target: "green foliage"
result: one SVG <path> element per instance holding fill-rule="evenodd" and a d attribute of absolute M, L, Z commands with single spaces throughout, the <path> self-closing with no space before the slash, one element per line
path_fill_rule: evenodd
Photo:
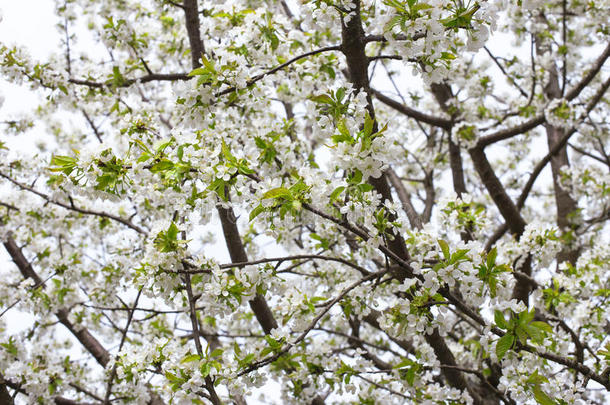
<path fill-rule="evenodd" d="M 97 161 L 97 166 L 102 172 L 96 179 L 95 189 L 113 194 L 122 194 L 125 190 L 124 183 L 127 179 L 127 175 L 128 171 L 123 161 L 112 154 L 111 150 L 105 150 L 101 155 L 104 160 L 101 159 Z"/>
<path fill-rule="evenodd" d="M 261 354 L 260 352 L 261 357 L 265 357 L 271 353 L 276 354 L 280 353 L 285 342 L 285 338 L 276 339 L 269 335 L 265 335 L 264 339 L 267 343 L 268 346 L 262 349 Z"/>
<path fill-rule="evenodd" d="M 554 279 L 552 281 L 552 286 L 543 289 L 543 297 L 547 310 L 552 310 L 560 304 L 567 304 L 575 302 L 575 300 L 569 292 L 559 286 L 558 280 Z"/>
<path fill-rule="evenodd" d="M 274 144 L 280 137 L 279 133 L 272 132 L 272 133 L 267 134 L 266 138 L 260 137 L 258 136 L 254 138 L 256 146 L 261 150 L 260 154 L 258 158 L 259 162 L 269 164 L 273 163 L 277 155 L 277 151 Z M 281 163 L 277 163 L 281 167 Z"/>
<path fill-rule="evenodd" d="M 330 91 L 330 93 L 310 97 L 310 100 L 316 103 L 318 111 L 322 114 L 331 116 L 335 122 L 342 120 L 344 116 L 347 112 L 349 107 L 349 99 L 345 99 L 346 93 L 345 88 L 341 87 L 335 91 Z"/>
<path fill-rule="evenodd" d="M 256 356 L 255 353 L 243 353 L 242 350 L 241 345 L 234 341 L 233 346 L 233 351 L 234 357 L 239 369 L 244 369 L 248 367 L 254 360 Z"/>
<path fill-rule="evenodd" d="M 498 359 L 502 359 L 508 351 L 517 347 L 517 342 L 521 345 L 527 345 L 529 340 L 537 344 L 541 344 L 546 336 L 553 333 L 552 327 L 548 323 L 540 321 L 534 321 L 535 309 L 529 310 L 525 310 L 517 314 L 510 310 L 510 318 L 507 320 L 502 312 L 498 310 L 494 310 L 494 321 L 497 327 L 506 331 L 505 335 L 500 338 L 496 345 L 496 354 Z"/>
<path fill-rule="evenodd" d="M 353 376 L 358 374 L 357 370 L 345 363 L 345 362 L 341 361 L 340 363 L 340 367 L 335 371 L 335 373 L 345 384 L 349 384 Z"/>
<path fill-rule="evenodd" d="M 399 371 L 401 378 L 408 382 L 412 387 L 418 374 L 423 369 L 422 365 L 415 361 L 411 359 L 407 358 L 403 358 L 399 363 L 393 366 L 393 370 L 394 369 L 400 370 Z"/>
<path fill-rule="evenodd" d="M 100 153 L 100 157 L 92 163 L 97 167 L 91 166 L 85 169 L 78 166 L 78 158 L 69 156 L 58 155 L 54 155 L 51 159 L 48 171 L 60 173 L 71 179 L 74 184 L 78 184 L 84 177 L 85 170 L 90 172 L 95 170 L 98 174 L 96 175 L 94 189 L 117 195 L 124 194 L 126 185 L 128 169 L 123 160 L 114 156 L 111 149 L 106 149 Z M 57 177 L 51 176 L 47 183 L 51 185 L 59 182 Z"/>
<path fill-rule="evenodd" d="M 463 140 L 467 142 L 471 142 L 476 140 L 477 136 L 477 130 L 475 126 L 471 125 L 465 125 L 460 127 L 457 133 L 458 138 Z"/>
<path fill-rule="evenodd" d="M 539 374 L 537 369 L 527 379 L 525 383 L 525 387 L 534 394 L 534 397 L 538 404 L 543 405 L 558 405 L 558 402 L 551 398 L 541 387 L 543 383 L 547 383 L 549 382 L 547 378 Z"/>
<path fill-rule="evenodd" d="M 496 297 L 497 294 L 498 280 L 499 275 L 506 272 L 511 272 L 511 268 L 505 264 L 496 265 L 497 250 L 494 246 L 488 253 L 485 261 L 480 264 L 477 268 L 477 277 L 483 281 L 488 287 L 492 298 Z"/>
<path fill-rule="evenodd" d="M 78 160 L 74 157 L 58 155 L 54 155 L 51 159 L 49 170 L 52 172 L 60 172 L 67 176 L 68 176 L 77 168 Z"/>
<path fill-rule="evenodd" d="M 187 75 L 190 77 L 197 77 L 197 83 L 199 86 L 204 85 L 211 85 L 215 86 L 220 83 L 219 76 L 219 72 L 217 71 L 213 61 L 208 60 L 203 54 L 201 58 L 203 66 L 194 69 Z"/>
<path fill-rule="evenodd" d="M 260 30 L 262 38 L 269 43 L 272 50 L 275 51 L 278 47 L 280 43 L 280 38 L 279 40 L 278 33 L 273 25 L 273 21 L 271 13 L 265 13 L 264 24 L 256 24 Z"/>
<path fill-rule="evenodd" d="M 264 193 L 262 197 L 263 200 L 272 200 L 272 204 L 264 206 L 260 204 L 250 213 L 249 220 L 251 221 L 263 212 L 278 212 L 281 220 L 288 214 L 295 216 L 299 213 L 304 203 L 310 202 L 308 194 L 311 187 L 307 186 L 299 176 L 293 176 L 297 181 L 287 188 L 283 186 L 274 188 Z"/>
<path fill-rule="evenodd" d="M 441 20 L 441 22 L 446 28 L 455 30 L 456 31 L 461 28 L 464 29 L 468 29 L 472 28 L 472 23 L 474 15 L 480 8 L 480 5 L 476 3 L 472 6 L 470 0 L 465 6 L 462 1 L 457 1 L 453 0 L 453 6 L 451 10 L 451 15 L 447 18 Z"/>
<path fill-rule="evenodd" d="M 417 19 L 423 16 L 425 11 L 430 9 L 433 7 L 427 3 L 416 0 L 408 0 L 404 1 L 394 0 L 384 0 L 384 4 L 395 9 L 396 14 L 392 18 L 387 24 L 385 28 L 388 32 L 397 26 L 404 32 L 408 32 L 408 23 Z"/>
<path fill-rule="evenodd" d="M 15 339 L 13 336 L 9 336 L 9 337 L 8 341 L 4 343 L 0 343 L 0 347 L 1 346 L 11 355 L 16 357 L 18 355 L 18 351 L 17 347 L 15 343 Z"/>
<path fill-rule="evenodd" d="M 373 186 L 369 182 L 364 181 L 362 172 L 359 169 L 355 168 L 346 173 L 345 179 L 348 185 L 346 186 L 340 186 L 332 191 L 329 197 L 329 203 L 332 204 L 336 202 L 340 203 L 340 196 L 345 193 L 346 198 L 350 198 L 358 201 L 362 201 L 364 194 L 373 190 Z"/>
<path fill-rule="evenodd" d="M 174 222 L 172 222 L 167 230 L 158 233 L 154 240 L 154 245 L 157 250 L 164 253 L 177 251 L 181 246 L 187 243 L 187 241 L 178 239 L 178 234 L 180 231 Z"/>
<path fill-rule="evenodd" d="M 484 205 L 474 202 L 467 202 L 459 200 L 457 201 L 451 201 L 441 210 L 445 215 L 450 216 L 454 213 L 458 224 L 462 228 L 467 232 L 472 232 L 480 227 L 480 226 L 485 209 Z"/>
<path fill-rule="evenodd" d="M 453 253 L 450 252 L 449 246 L 447 242 L 441 239 L 437 241 L 441 249 L 443 259 L 437 263 L 434 267 L 435 270 L 452 265 L 456 264 L 460 262 L 468 259 L 467 255 L 469 251 L 468 249 L 460 249 Z"/>
<path fill-rule="evenodd" d="M 214 179 L 206 189 L 215 193 L 224 201 L 228 201 L 227 190 L 235 184 L 237 174 L 246 175 L 250 175 L 255 172 L 249 168 L 248 160 L 244 159 L 238 159 L 232 154 L 231 150 L 226 143 L 222 139 L 221 154 L 221 163 L 218 165 L 227 168 L 229 173 L 234 173 L 227 181 L 225 178 L 223 169 L 223 176 L 214 177 Z"/>
<path fill-rule="evenodd" d="M 607 342 L 604 347 L 604 349 L 599 350 L 597 353 L 598 355 L 603 356 L 606 362 L 610 363 L 610 342 Z"/>
<path fill-rule="evenodd" d="M 336 120 L 336 128 L 338 132 L 331 137 L 332 141 L 336 144 L 342 143 L 344 142 L 350 145 L 360 144 L 360 152 L 368 151 L 371 148 L 373 140 L 381 135 L 387 129 L 387 125 L 380 130 L 375 132 L 375 123 L 373 117 L 372 119 L 367 111 L 365 114 L 365 121 L 363 127 L 354 135 L 352 135 L 346 126 L 346 122 L 344 118 L 340 118 Z"/>

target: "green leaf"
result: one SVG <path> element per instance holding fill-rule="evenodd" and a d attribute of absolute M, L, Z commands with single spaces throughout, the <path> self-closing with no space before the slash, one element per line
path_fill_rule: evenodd
<path fill-rule="evenodd" d="M 344 97 L 346 92 L 345 88 L 341 87 L 336 91 L 336 99 L 339 103 L 340 102 L 342 101 Z"/>
<path fill-rule="evenodd" d="M 529 325 L 535 328 L 539 329 L 550 334 L 554 333 L 553 332 L 553 330 L 552 326 L 545 322 L 539 321 L 534 321 Z"/>
<path fill-rule="evenodd" d="M 236 158 L 232 155 L 230 148 L 227 145 L 223 139 L 221 149 L 223 155 L 226 160 L 230 162 L 236 162 Z"/>
<path fill-rule="evenodd" d="M 118 66 L 113 66 L 113 76 L 111 82 L 113 85 L 118 87 L 123 85 L 125 82 L 125 80 Z"/>
<path fill-rule="evenodd" d="M 216 178 L 208 187 L 208 189 L 215 192 L 223 201 L 227 201 L 227 197 L 225 191 L 226 182 L 221 178 Z"/>
<path fill-rule="evenodd" d="M 182 379 L 178 377 L 174 374 L 168 371 L 166 371 L 165 374 L 166 378 L 170 381 L 175 383 L 179 383 L 182 382 Z"/>
<path fill-rule="evenodd" d="M 320 235 L 311 232 L 310 236 L 311 238 L 320 242 L 321 243 L 316 244 L 316 248 L 328 249 L 330 245 L 330 241 L 326 238 L 320 236 Z"/>
<path fill-rule="evenodd" d="M 415 380 L 417 369 L 417 367 L 413 366 L 408 369 L 408 370 L 405 377 L 409 385 L 413 386 Z"/>
<path fill-rule="evenodd" d="M 439 238 L 438 243 L 441 248 L 443 255 L 446 260 L 449 260 L 450 258 L 450 253 L 449 246 L 446 241 L 440 239 Z"/>
<path fill-rule="evenodd" d="M 292 195 L 289 190 L 284 187 L 277 187 L 266 192 L 262 197 L 262 199 L 270 199 L 283 198 L 288 200 L 292 200 Z"/>
<path fill-rule="evenodd" d="M 332 136 L 332 140 L 336 143 L 346 142 L 350 144 L 354 143 L 354 140 L 351 135 L 345 124 L 345 120 L 341 119 L 336 123 L 337 130 L 339 131 L 339 135 L 334 135 Z"/>
<path fill-rule="evenodd" d="M 186 363 L 200 360 L 200 356 L 197 354 L 192 354 L 185 356 L 181 361 L 182 364 Z"/>
<path fill-rule="evenodd" d="M 349 174 L 347 178 L 348 183 L 354 185 L 359 184 L 362 182 L 363 174 L 359 169 L 353 169 Z"/>
<path fill-rule="evenodd" d="M 501 360 L 505 355 L 508 350 L 511 349 L 515 341 L 515 336 L 511 334 L 506 334 L 500 338 L 497 343 L 496 348 L 496 354 L 499 360 Z"/>
<path fill-rule="evenodd" d="M 467 249 L 461 249 L 452 254 L 448 264 L 453 264 L 457 263 L 462 260 L 464 260 L 469 252 L 469 250 Z"/>
<path fill-rule="evenodd" d="M 364 134 L 367 136 L 371 135 L 373 130 L 374 124 L 374 119 L 372 119 L 367 111 L 365 114 L 365 120 L 363 130 L 364 130 Z"/>
<path fill-rule="evenodd" d="M 203 363 L 200 368 L 201 376 L 204 378 L 208 376 L 211 370 L 211 366 L 210 363 Z"/>
<path fill-rule="evenodd" d="M 494 310 L 494 319 L 495 323 L 499 328 L 507 330 L 505 329 L 509 328 L 507 323 L 502 312 L 498 310 Z"/>
<path fill-rule="evenodd" d="M 432 8 L 434 7 L 426 3 L 418 3 L 411 7 L 411 9 L 414 11 L 418 11 Z"/>
<path fill-rule="evenodd" d="M 267 148 L 267 144 L 262 138 L 257 136 L 257 137 L 254 138 L 256 146 L 261 149 L 263 149 Z"/>
<path fill-rule="evenodd" d="M 253 209 L 249 216 L 249 221 L 251 221 L 255 218 L 260 214 L 265 211 L 265 208 L 261 205 L 263 204 L 259 204 L 258 206 Z"/>
<path fill-rule="evenodd" d="M 536 386 L 532 388 L 535 400 L 541 405 L 556 405 L 557 403 L 544 392 L 539 386 Z"/>
<path fill-rule="evenodd" d="M 330 201 L 331 203 L 337 200 L 338 197 L 342 194 L 346 187 L 342 186 L 338 187 L 330 194 Z"/>
<path fill-rule="evenodd" d="M 152 155 L 153 154 L 151 150 L 149 149 L 147 145 L 146 145 L 139 139 L 134 139 L 133 142 L 139 146 L 143 151 L 150 155 Z"/>
<path fill-rule="evenodd" d="M 150 167 L 150 171 L 154 173 L 162 172 L 166 171 L 171 170 L 174 168 L 174 163 L 171 161 L 166 159 L 162 159 L 154 164 Z"/>
<path fill-rule="evenodd" d="M 204 55 L 201 55 L 201 58 L 202 62 L 209 72 L 216 72 L 215 68 L 212 62 L 207 59 Z"/>
<path fill-rule="evenodd" d="M 159 251 L 164 253 L 169 252 L 176 251 L 181 243 L 185 243 L 185 241 L 178 240 L 178 234 L 180 231 L 176 225 L 172 222 L 168 229 L 166 231 L 162 231 L 155 237 L 154 241 L 154 245 Z"/>
<path fill-rule="evenodd" d="M 513 331 L 516 333 L 518 339 L 521 344 L 526 344 L 528 339 L 529 335 L 524 327 L 520 326 Z"/>
<path fill-rule="evenodd" d="M 367 183 L 363 183 L 361 184 L 360 184 L 356 187 L 363 193 L 368 192 L 373 190 L 374 188 L 371 184 Z"/>
<path fill-rule="evenodd" d="M 173 141 L 173 139 L 169 138 L 171 139 L 164 139 L 157 142 L 153 145 L 154 151 L 155 149 L 156 154 L 161 154 Z"/>
<path fill-rule="evenodd" d="M 497 250 L 495 247 L 491 249 L 487 255 L 486 263 L 488 268 L 490 269 L 494 267 L 496 258 L 497 256 Z"/>
<path fill-rule="evenodd" d="M 189 73 L 188 74 L 189 77 L 192 77 L 205 74 L 207 71 L 205 68 L 201 67 L 200 67 L 193 70 Z"/>
<path fill-rule="evenodd" d="M 333 99 L 329 96 L 325 94 L 321 95 L 319 95 L 310 97 L 310 101 L 311 100 L 316 103 L 320 104 L 324 104 L 333 105 L 334 103 Z"/>
<path fill-rule="evenodd" d="M 51 159 L 49 170 L 53 172 L 61 172 L 68 176 L 71 174 L 74 169 L 77 165 L 77 159 L 73 157 L 68 156 L 54 155 Z"/>
<path fill-rule="evenodd" d="M 527 379 L 526 383 L 533 385 L 539 385 L 543 383 L 549 383 L 548 379 L 544 376 L 539 374 L 538 369 L 536 369 Z"/>
<path fill-rule="evenodd" d="M 110 192 L 112 190 L 107 190 L 113 188 L 117 179 L 115 175 L 111 174 L 106 174 L 99 176 L 96 178 L 96 182 L 95 189 L 99 190 L 108 191 Z"/>
<path fill-rule="evenodd" d="M 528 325 L 534 318 L 535 314 L 535 309 L 533 308 L 529 311 L 526 310 L 520 313 L 519 314 L 518 320 L 518 324 L 522 326 Z"/>
<path fill-rule="evenodd" d="M 167 236 L 168 238 L 173 240 L 177 240 L 177 236 L 179 231 L 178 227 L 172 222 L 169 227 L 167 231 Z"/>
<path fill-rule="evenodd" d="M 17 356 L 18 352 L 17 346 L 15 345 L 15 341 L 13 337 L 11 336 L 10 335 L 8 343 L 0 343 L 0 346 L 4 347 L 11 355 L 16 356 Z"/>

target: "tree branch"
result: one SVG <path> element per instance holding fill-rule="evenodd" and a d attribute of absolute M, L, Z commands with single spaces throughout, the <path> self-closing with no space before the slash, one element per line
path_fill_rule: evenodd
<path fill-rule="evenodd" d="M 87 329 L 82 327 L 76 328 L 68 319 L 68 310 L 62 309 L 55 314 L 59 320 L 79 341 L 96 360 L 101 366 L 106 366 L 110 358 L 108 351 L 103 347 L 95 337 L 93 337 Z M 24 278 L 31 278 L 37 284 L 42 284 L 42 280 L 34 270 L 31 264 L 24 256 L 20 247 L 16 243 L 10 235 L 3 244 Z"/>
<path fill-rule="evenodd" d="M 0 171 L 0 176 L 6 179 L 15 185 L 22 189 L 30 192 L 40 197 L 51 204 L 61 207 L 65 209 L 83 214 L 97 216 L 107 218 L 122 224 L 132 229 L 140 234 L 147 234 L 147 232 L 130 221 L 122 218 L 118 216 L 101 211 L 98 211 L 83 209 L 76 206 L 72 203 L 68 204 L 53 200 L 48 195 L 17 181 L 3 173 Z"/>
<path fill-rule="evenodd" d="M 401 180 L 392 168 L 387 170 L 387 175 L 390 182 L 396 191 L 403 208 L 409 220 L 411 226 L 415 229 L 420 230 L 424 227 L 420 216 L 415 210 L 413 206 L 410 198 Z"/>
<path fill-rule="evenodd" d="M 84 79 L 77 79 L 73 78 L 67 79 L 70 83 L 99 89 L 117 87 L 128 87 L 136 83 L 146 83 L 156 81 L 186 81 L 192 79 L 187 73 L 174 73 L 172 74 L 150 74 L 133 79 L 127 79 L 117 86 L 109 82 L 100 82 Z"/>
<path fill-rule="evenodd" d="M 409 117 L 424 123 L 440 127 L 447 130 L 450 130 L 452 125 L 452 121 L 444 118 L 430 115 L 411 108 L 390 98 L 379 91 L 371 88 L 370 91 L 378 100 L 397 111 Z"/>
<path fill-rule="evenodd" d="M 479 148 L 483 148 L 493 143 L 510 138 L 514 136 L 522 134 L 542 124 L 545 120 L 544 114 L 542 113 L 529 120 L 519 125 L 498 131 L 494 133 L 481 137 L 478 141 L 476 147 Z M 603 52 L 596 60 L 592 67 L 579 83 L 566 93 L 564 98 L 568 101 L 570 101 L 577 97 L 581 92 L 593 79 L 601 69 L 605 62 L 610 56 L 610 42 Z"/>

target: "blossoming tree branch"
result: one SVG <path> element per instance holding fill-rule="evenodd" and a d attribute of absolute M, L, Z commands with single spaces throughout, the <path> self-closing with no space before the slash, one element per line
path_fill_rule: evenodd
<path fill-rule="evenodd" d="M 607 2 L 519 0 L 336 0 L 292 1 L 228 0 L 68 0 L 56 2 L 54 19 L 62 41 L 47 60 L 36 60 L 6 37 L 0 45 L 0 77 L 36 94 L 40 104 L 0 123 L 0 238 L 5 249 L 0 284 L 0 404 L 32 403 L 67 405 L 280 403 L 293 404 L 606 404 L 610 394 L 610 163 L 609 101 L 610 11 Z M 27 141 L 32 126 L 46 133 L 40 142 Z"/>

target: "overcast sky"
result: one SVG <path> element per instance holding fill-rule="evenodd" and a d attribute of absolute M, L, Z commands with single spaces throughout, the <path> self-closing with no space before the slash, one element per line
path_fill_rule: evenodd
<path fill-rule="evenodd" d="M 3 45 L 10 46 L 15 44 L 24 46 L 32 56 L 38 59 L 45 59 L 53 49 L 56 49 L 59 43 L 59 35 L 54 25 L 55 18 L 48 18 L 54 16 L 54 3 L 50 0 L 0 0 L 0 13 L 2 20 L 0 24 L 0 41 Z M 4 80 L 0 79 L 0 91 L 6 100 L 0 111 L 0 119 L 5 120 L 8 115 L 18 113 L 26 108 L 35 99 L 26 91 L 16 86 L 7 84 Z"/>

